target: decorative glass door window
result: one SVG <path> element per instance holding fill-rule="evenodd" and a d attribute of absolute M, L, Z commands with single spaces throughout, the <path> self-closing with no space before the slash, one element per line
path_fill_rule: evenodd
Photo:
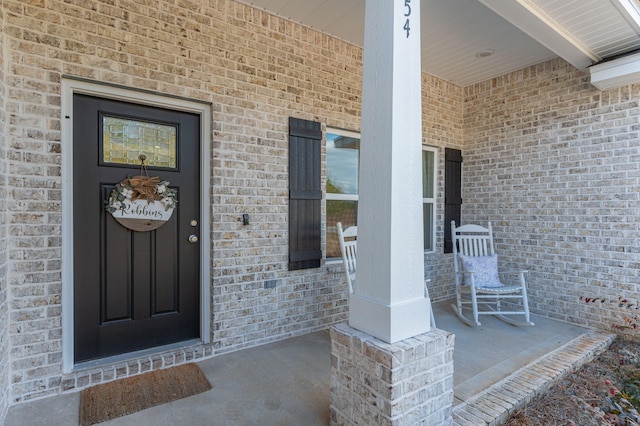
<path fill-rule="evenodd" d="M 102 147 L 102 163 L 140 165 L 139 157 L 142 153 L 146 157 L 145 166 L 176 169 L 177 165 L 176 153 L 177 149 L 177 126 L 169 125 L 112 116 L 102 115 L 103 136 Z"/>

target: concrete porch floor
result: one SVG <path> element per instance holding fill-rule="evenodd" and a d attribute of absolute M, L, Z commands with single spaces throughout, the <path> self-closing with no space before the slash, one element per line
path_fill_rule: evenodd
<path fill-rule="evenodd" d="M 303 425 L 328 425 L 329 419 L 330 346 L 329 333 L 325 330 L 253 348 L 217 356 L 199 363 L 213 386 L 210 391 L 107 422 L 103 425 Z M 481 317 L 482 327 L 471 328 L 463 324 L 451 311 L 447 300 L 433 305 L 438 328 L 455 333 L 454 366 L 454 396 L 453 425 L 486 425 L 503 423 L 512 411 L 545 390 L 553 380 L 583 364 L 605 349 L 614 338 L 613 334 L 584 328 L 533 315 L 534 327 L 514 327 L 492 317 Z M 34 401 L 11 407 L 5 421 L 5 426 L 40 425 L 78 425 L 80 394 L 76 392 Z"/>

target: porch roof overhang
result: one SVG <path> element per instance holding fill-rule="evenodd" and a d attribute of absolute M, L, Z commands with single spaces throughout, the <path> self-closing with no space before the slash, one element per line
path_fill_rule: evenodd
<path fill-rule="evenodd" d="M 421 0 L 422 53 L 422 71 L 464 87 L 560 56 L 580 70 L 588 72 L 589 67 L 604 60 L 640 49 L 640 2 L 636 0 L 446 0 Z M 245 3 L 337 37 L 360 46 L 364 45 L 364 20 L 365 0 L 240 0 Z M 596 79 L 593 84 L 602 89 L 640 81 L 640 77 L 633 72 L 603 83 Z"/>

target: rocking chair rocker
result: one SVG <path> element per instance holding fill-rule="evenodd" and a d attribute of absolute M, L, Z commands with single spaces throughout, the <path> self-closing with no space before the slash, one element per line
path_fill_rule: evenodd
<path fill-rule="evenodd" d="M 455 227 L 455 221 L 451 221 L 453 247 L 456 293 L 456 304 L 451 306 L 454 312 L 462 321 L 471 326 L 480 326 L 479 315 L 492 315 L 512 325 L 534 325 L 530 318 L 526 289 L 525 276 L 526 271 L 512 271 L 518 280 L 516 284 L 505 285 L 500 279 L 498 274 L 497 257 L 494 251 L 492 230 L 490 221 L 486 228 L 481 226 L 472 224 Z M 462 309 L 471 304 L 473 319 L 467 318 Z M 515 320 L 504 315 L 524 315 L 524 322 Z M 480 311 L 479 306 L 485 308 Z"/>

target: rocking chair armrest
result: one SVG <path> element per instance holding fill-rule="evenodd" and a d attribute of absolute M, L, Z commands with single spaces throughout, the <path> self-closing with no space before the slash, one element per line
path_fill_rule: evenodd
<path fill-rule="evenodd" d="M 476 286 L 474 280 L 474 278 L 475 272 L 471 271 L 458 271 L 457 274 L 459 277 L 456 281 L 461 285 L 467 286 L 472 290 L 470 291 L 475 291 Z"/>
<path fill-rule="evenodd" d="M 467 279 L 473 281 L 473 275 L 476 274 L 472 271 L 459 271 L 456 273 L 460 280 L 464 279 L 467 280 Z"/>

